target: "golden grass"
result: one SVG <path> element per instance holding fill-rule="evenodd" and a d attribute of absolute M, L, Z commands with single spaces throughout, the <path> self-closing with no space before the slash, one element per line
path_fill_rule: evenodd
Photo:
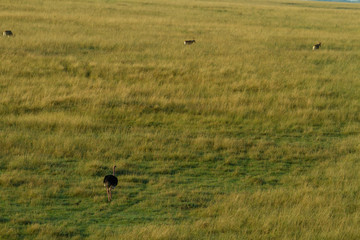
<path fill-rule="evenodd" d="M 17 1 L 3 0 L 0 4 L 1 27 L 12 30 L 16 37 L 0 39 L 0 210 L 0 239 L 255 239 L 355 239 L 359 238 L 358 203 L 359 104 L 359 6 L 354 4 L 275 0 L 235 1 L 124 1 Z M 119 186 L 114 190 L 113 201 L 108 203 L 102 184 L 103 176 L 111 173 L 112 164 L 117 164 Z M 312 44 L 322 41 L 321 50 L 312 52 Z M 194 38 L 197 44 L 183 46 L 183 40 Z"/>

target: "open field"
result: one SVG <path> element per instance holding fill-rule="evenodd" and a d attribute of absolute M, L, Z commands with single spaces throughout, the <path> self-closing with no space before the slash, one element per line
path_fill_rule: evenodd
<path fill-rule="evenodd" d="M 360 5 L 355 4 L 275 0 L 233 0 L 223 1 L 201 0 L 64 0 L 1 0 L 0 5 L 0 30 L 13 30 L 15 37 L 0 37 L 0 239 L 348 239 L 360 239 L 360 100 Z M 118 184 L 113 193 L 113 201 L 109 203 L 102 183 L 104 175 L 111 174 L 113 164 L 117 165 Z M 195 38 L 197 43 L 184 47 L 183 40 Z M 312 51 L 312 45 L 320 41 L 323 46 L 317 51 Z"/>

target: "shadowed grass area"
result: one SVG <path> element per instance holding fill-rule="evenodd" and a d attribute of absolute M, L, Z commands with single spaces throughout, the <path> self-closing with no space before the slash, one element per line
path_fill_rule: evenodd
<path fill-rule="evenodd" d="M 0 38 L 0 218 L 0 239 L 145 239 L 320 239 L 358 239 L 358 191 L 359 109 L 359 5 L 350 4 L 298 1 L 162 1 L 51 1 L 4 1 L 0 3 L 1 28 L 13 30 L 15 37 Z M 113 201 L 109 204 L 102 182 L 104 176 L 111 173 L 116 163 L 119 183 L 113 193 Z M 184 46 L 184 39 L 197 39 L 195 44 Z M 312 51 L 312 45 L 322 41 L 320 51 Z"/>

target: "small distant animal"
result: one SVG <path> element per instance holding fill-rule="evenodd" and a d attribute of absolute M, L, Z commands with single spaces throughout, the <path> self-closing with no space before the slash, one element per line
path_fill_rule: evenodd
<path fill-rule="evenodd" d="M 7 30 L 3 32 L 3 36 L 9 36 L 7 37 L 13 36 L 13 34 L 11 30 Z"/>
<path fill-rule="evenodd" d="M 115 188 L 116 187 L 118 183 L 118 179 L 115 175 L 115 170 L 116 166 L 114 164 L 113 169 L 113 175 L 106 175 L 103 182 L 105 187 L 106 187 L 108 198 L 109 203 L 112 199 L 112 195 L 111 190 Z"/>
<path fill-rule="evenodd" d="M 321 42 L 320 42 L 317 44 L 313 45 L 313 50 L 316 50 L 320 48 L 321 46 Z"/>
<path fill-rule="evenodd" d="M 184 45 L 190 45 L 194 43 L 196 43 L 196 41 L 194 40 L 185 40 L 184 43 Z"/>

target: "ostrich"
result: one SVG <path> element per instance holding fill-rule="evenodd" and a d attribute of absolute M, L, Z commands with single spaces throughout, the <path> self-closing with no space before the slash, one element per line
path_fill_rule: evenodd
<path fill-rule="evenodd" d="M 313 48 L 313 50 L 316 50 L 320 48 L 321 46 L 321 42 L 319 42 L 319 43 L 314 45 Z"/>
<path fill-rule="evenodd" d="M 117 186 L 118 182 L 118 180 L 116 176 L 115 175 L 115 170 L 116 166 L 114 164 L 113 169 L 113 175 L 106 175 L 104 178 L 104 182 L 103 180 L 104 186 L 105 186 L 107 190 L 108 200 L 110 202 L 112 197 L 111 190 Z"/>

